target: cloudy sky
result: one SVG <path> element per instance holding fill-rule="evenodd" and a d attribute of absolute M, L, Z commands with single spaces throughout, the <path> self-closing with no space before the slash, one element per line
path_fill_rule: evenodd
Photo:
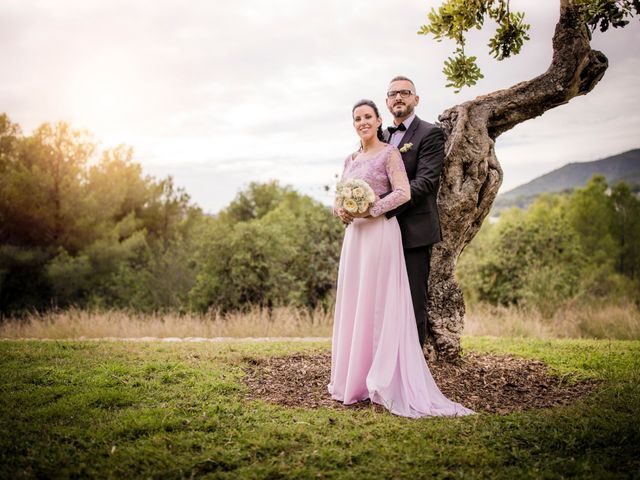
<path fill-rule="evenodd" d="M 275 179 L 326 202 L 330 201 L 322 186 L 332 183 L 346 155 L 358 144 L 350 119 L 351 105 L 360 98 L 371 98 L 382 107 L 389 78 L 401 73 L 415 79 L 421 99 L 418 115 L 433 122 L 442 111 L 458 103 L 539 75 L 548 67 L 552 56 L 551 39 L 558 12 L 558 0 L 524 0 L 511 3 L 525 12 L 532 36 L 519 57 L 498 63 L 489 58 L 486 46 L 491 30 L 472 33 L 468 51 L 478 56 L 486 78 L 458 95 L 446 88 L 441 66 L 454 47 L 448 42 L 439 43 L 415 33 L 438 1 L 326 0 L 319 2 L 284 0 L 227 2 L 211 1 L 172 1 L 0 0 L 0 108 L 28 134 L 41 123 L 65 120 L 77 128 L 90 130 L 103 149 L 124 143 L 135 147 L 135 160 L 143 165 L 145 172 L 156 177 L 173 176 L 207 212 L 215 212 L 228 203 L 247 182 Z M 611 64 L 604 78 L 592 93 L 518 126 L 498 139 L 496 150 L 505 172 L 502 192 L 570 162 L 592 160 L 640 147 L 640 23 L 636 18 L 627 28 L 594 35 L 593 45 L 607 55 Z M 390 115 L 384 110 L 384 124 L 390 123 Z"/>

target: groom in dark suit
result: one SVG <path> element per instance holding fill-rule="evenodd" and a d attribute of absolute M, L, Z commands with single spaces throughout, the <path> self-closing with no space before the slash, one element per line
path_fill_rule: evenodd
<path fill-rule="evenodd" d="M 411 187 L 411 200 L 386 214 L 388 219 L 396 215 L 401 231 L 405 258 L 420 344 L 424 347 L 427 331 L 427 293 L 432 245 L 442 240 L 438 211 L 436 202 L 440 176 L 444 160 L 444 136 L 440 128 L 417 117 L 413 111 L 420 101 L 414 83 L 406 77 L 398 76 L 391 80 L 387 93 L 386 104 L 394 119 L 394 124 L 385 131 L 385 140 L 400 150 Z"/>

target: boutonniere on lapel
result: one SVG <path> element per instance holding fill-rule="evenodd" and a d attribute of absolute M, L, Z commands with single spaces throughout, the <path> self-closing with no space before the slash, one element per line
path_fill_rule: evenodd
<path fill-rule="evenodd" d="M 406 143 L 398 150 L 402 153 L 405 153 L 409 151 L 413 146 L 413 144 L 411 143 Z"/>

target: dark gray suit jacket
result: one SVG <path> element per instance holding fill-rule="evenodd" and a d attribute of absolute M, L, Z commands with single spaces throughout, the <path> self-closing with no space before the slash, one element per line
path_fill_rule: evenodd
<path fill-rule="evenodd" d="M 410 183 L 411 189 L 411 200 L 395 209 L 386 213 L 387 219 L 396 216 L 401 229 L 403 248 L 415 248 L 434 244 L 442 240 L 442 237 L 436 200 L 439 186 L 440 175 L 444 161 L 444 134 L 440 128 L 430 123 L 423 121 L 416 116 L 407 130 L 398 147 L 399 149 L 408 142 L 414 145 L 406 152 L 401 154 Z M 388 130 L 384 130 L 384 136 L 387 142 L 390 136 Z"/>

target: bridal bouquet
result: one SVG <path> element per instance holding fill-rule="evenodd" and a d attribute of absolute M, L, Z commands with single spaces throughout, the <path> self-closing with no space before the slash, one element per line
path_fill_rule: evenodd
<path fill-rule="evenodd" d="M 350 213 L 364 213 L 367 209 L 375 200 L 375 194 L 371 187 L 364 180 L 358 179 L 348 179 L 338 183 L 336 187 L 336 197 L 335 204 L 337 208 L 341 208 Z"/>

